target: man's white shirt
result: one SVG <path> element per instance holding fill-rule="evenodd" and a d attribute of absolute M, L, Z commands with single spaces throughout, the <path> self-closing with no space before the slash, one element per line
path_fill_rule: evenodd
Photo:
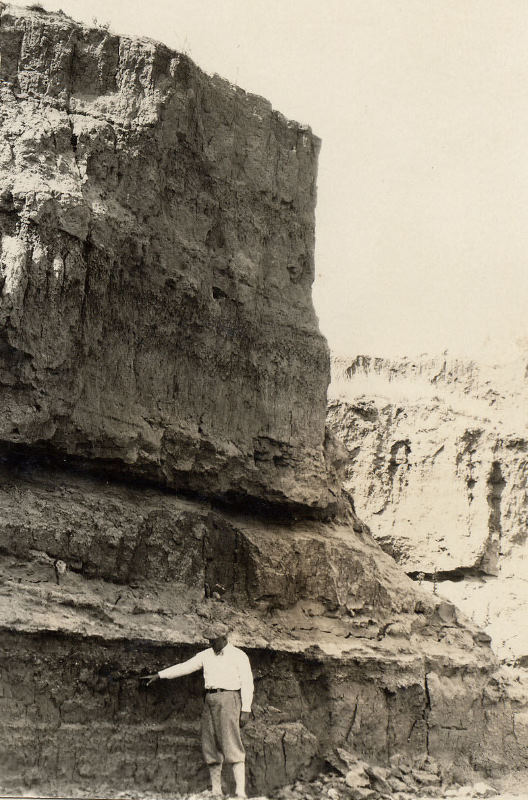
<path fill-rule="evenodd" d="M 164 679 L 173 679 L 203 669 L 205 689 L 211 689 L 240 690 L 241 694 L 242 711 L 250 712 L 254 691 L 253 678 L 249 660 L 246 654 L 238 648 L 228 643 L 219 654 L 216 654 L 212 647 L 202 651 L 189 660 L 162 670 L 157 674 Z"/>

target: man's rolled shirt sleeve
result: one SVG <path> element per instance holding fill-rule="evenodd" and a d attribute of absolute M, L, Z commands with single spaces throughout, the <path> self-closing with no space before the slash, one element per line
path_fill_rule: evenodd
<path fill-rule="evenodd" d="M 167 668 L 158 672 L 159 677 L 162 679 L 171 679 L 190 674 L 203 668 L 203 653 L 198 653 L 197 655 L 186 661 Z"/>
<path fill-rule="evenodd" d="M 250 712 L 252 704 L 254 691 L 254 685 L 252 672 L 249 659 L 245 653 L 240 650 L 239 667 L 239 671 L 241 687 L 241 710 L 244 712 Z"/>

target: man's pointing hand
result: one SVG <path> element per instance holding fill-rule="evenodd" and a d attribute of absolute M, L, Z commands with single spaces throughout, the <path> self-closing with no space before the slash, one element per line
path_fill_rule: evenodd
<path fill-rule="evenodd" d="M 152 674 L 140 677 L 140 681 L 144 681 L 147 688 L 148 687 L 155 681 L 160 680 L 160 677 L 158 673 L 154 673 L 156 674 Z"/>

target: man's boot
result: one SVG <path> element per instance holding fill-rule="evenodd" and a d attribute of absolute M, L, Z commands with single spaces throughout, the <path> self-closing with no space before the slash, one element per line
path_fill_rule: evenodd
<path fill-rule="evenodd" d="M 238 762 L 232 764 L 233 772 L 235 783 L 236 798 L 245 798 L 247 797 L 245 789 L 245 762 Z"/>
<path fill-rule="evenodd" d="M 209 770 L 211 785 L 211 790 L 212 794 L 221 797 L 223 793 L 222 792 L 221 778 L 222 768 L 222 764 L 213 764 L 209 766 Z"/>

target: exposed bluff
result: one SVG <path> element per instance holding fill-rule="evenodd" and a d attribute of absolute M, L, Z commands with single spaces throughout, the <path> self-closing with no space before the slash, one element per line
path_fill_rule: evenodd
<path fill-rule="evenodd" d="M 357 512 L 370 524 L 374 535 L 408 572 L 441 582 L 438 589 L 458 604 L 492 635 L 495 649 L 505 658 L 528 655 L 528 629 L 524 610 L 528 560 L 527 541 L 528 430 L 525 413 L 528 390 L 524 357 L 496 367 L 445 357 L 393 360 L 360 356 L 355 359 L 334 361 L 328 413 L 330 426 L 349 452 L 346 486 L 353 487 Z"/>
<path fill-rule="evenodd" d="M 378 763 L 405 752 L 491 772 L 528 763 L 528 727 L 522 698 L 499 671 L 487 638 L 452 606 L 420 590 L 380 548 L 351 509 L 336 516 L 338 452 L 324 428 L 330 359 L 312 308 L 316 140 L 307 129 L 286 121 L 265 102 L 202 73 L 189 60 L 157 44 L 88 30 L 64 17 L 2 7 L 0 19 L 1 231 L 0 376 L 0 787 L 64 793 L 127 790 L 181 791 L 205 784 L 197 734 L 201 696 L 200 675 L 139 691 L 138 676 L 186 657 L 203 646 L 200 623 L 217 617 L 231 624 L 235 641 L 247 648 L 256 677 L 255 718 L 245 731 L 251 789 L 265 791 L 321 769 L 331 749 L 342 745 Z"/>
<path fill-rule="evenodd" d="M 347 523 L 329 525 L 316 521 L 284 523 L 235 514 L 151 488 L 131 487 L 16 460 L 0 465 L 0 604 L 3 610 L 0 632 L 0 787 L 11 792 L 34 787 L 48 795 L 126 791 L 180 792 L 207 785 L 199 747 L 201 675 L 160 684 L 147 692 L 140 690 L 138 676 L 186 658 L 205 646 L 199 633 L 206 619 L 222 619 L 233 627 L 233 640 L 248 651 L 255 677 L 254 719 L 244 730 L 250 788 L 259 794 L 319 771 L 335 747 L 344 747 L 369 760 L 385 765 L 393 754 L 432 756 L 449 772 L 453 766 L 469 775 L 474 768 L 491 774 L 528 765 L 528 726 L 522 689 L 499 672 L 487 638 L 451 605 L 418 590 L 352 515 Z M 54 565 L 59 558 L 69 567 L 57 584 Z"/>
<path fill-rule="evenodd" d="M 319 332 L 312 304 L 315 180 L 319 141 L 307 128 L 286 120 L 265 101 L 204 73 L 186 57 L 152 41 L 131 39 L 84 27 L 61 15 L 41 14 L 0 4 L 0 224 L 1 244 L 0 267 L 0 441 L 48 450 L 175 487 L 230 499 L 249 498 L 322 510 L 334 508 L 335 474 L 325 457 L 325 394 L 330 375 L 327 345 Z"/>

